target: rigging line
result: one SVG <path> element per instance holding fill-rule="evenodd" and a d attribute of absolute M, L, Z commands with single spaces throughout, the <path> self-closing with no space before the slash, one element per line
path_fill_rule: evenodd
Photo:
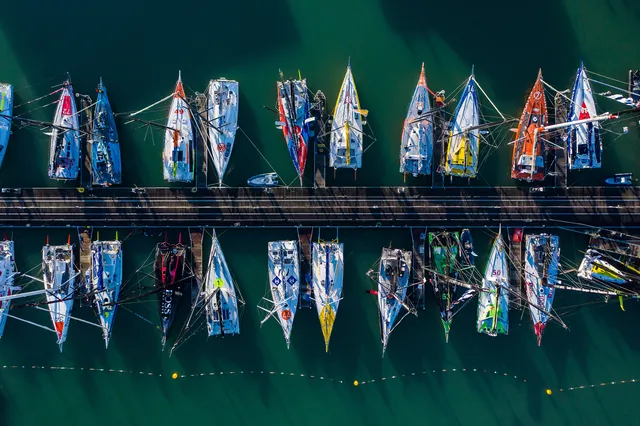
<path fill-rule="evenodd" d="M 622 89 L 612 85 L 597 80 L 591 79 L 589 79 L 589 81 L 617 90 L 625 93 L 632 96 L 635 93 L 626 89 Z"/>
<path fill-rule="evenodd" d="M 591 74 L 611 80 L 622 84 L 626 85 L 629 83 L 626 81 L 622 81 L 596 72 L 591 70 L 585 70 L 587 74 L 587 75 Z"/>
<path fill-rule="evenodd" d="M 60 88 L 40 97 L 34 99 L 13 107 L 15 109 L 14 110 L 25 105 L 31 104 L 32 103 L 43 99 L 49 96 L 51 96 L 63 90 L 63 87 Z M 56 102 L 58 101 L 57 99 Z"/>
<path fill-rule="evenodd" d="M 542 83 L 556 93 L 560 95 L 570 102 L 572 102 L 572 100 L 564 93 L 568 93 L 569 91 L 568 89 L 564 91 L 560 91 L 556 89 L 544 80 L 542 80 Z"/>
<path fill-rule="evenodd" d="M 27 114 L 31 113 L 58 103 L 60 102 L 57 98 L 56 100 L 38 107 L 13 116 L 14 119 L 21 119 L 21 117 Z"/>
<path fill-rule="evenodd" d="M 262 158 L 269 166 L 278 177 L 280 180 L 284 181 L 277 173 L 275 169 L 267 159 L 257 147 L 253 141 L 251 139 L 241 127 L 236 128 L 242 132 L 242 133 L 252 145 L 256 150 Z"/>
<path fill-rule="evenodd" d="M 477 86 L 487 99 L 493 107 L 498 113 L 502 118 L 502 119 L 506 121 L 506 119 L 505 117 L 495 105 L 491 99 L 490 99 L 486 93 L 482 88 L 477 80 L 475 78 L 473 79 Z"/>
<path fill-rule="evenodd" d="M 143 112 L 148 110 L 157 105 L 169 99 L 174 96 L 175 96 L 176 92 L 172 93 L 166 97 L 148 106 L 136 112 L 130 114 L 126 117 L 130 118 Z M 121 113 L 114 113 L 114 116 L 121 115 L 123 114 Z"/>

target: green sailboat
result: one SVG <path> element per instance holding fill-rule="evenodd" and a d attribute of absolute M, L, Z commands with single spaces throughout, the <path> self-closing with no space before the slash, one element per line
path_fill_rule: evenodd
<path fill-rule="evenodd" d="M 509 275 L 507 256 L 504 241 L 500 231 L 495 239 L 487 264 L 484 277 L 482 283 L 482 290 L 479 294 L 477 316 L 477 331 L 492 336 L 496 336 L 499 334 L 508 334 L 509 328 L 508 316 L 509 300 Z"/>

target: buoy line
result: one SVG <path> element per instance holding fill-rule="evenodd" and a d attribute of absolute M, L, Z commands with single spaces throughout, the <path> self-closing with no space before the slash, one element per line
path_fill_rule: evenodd
<path fill-rule="evenodd" d="M 631 383 L 639 383 L 640 380 L 635 379 L 619 380 L 620 381 L 603 382 L 596 384 L 590 384 L 570 387 L 564 388 L 559 389 L 560 392 L 572 391 L 582 389 L 588 389 L 600 387 Z"/>

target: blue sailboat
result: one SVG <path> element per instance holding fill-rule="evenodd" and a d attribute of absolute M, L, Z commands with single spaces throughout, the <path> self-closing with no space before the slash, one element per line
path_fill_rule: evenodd
<path fill-rule="evenodd" d="M 121 183 L 121 165 L 120 146 L 115 122 L 115 118 L 108 99 L 106 89 L 101 78 L 97 90 L 98 94 L 95 106 L 93 118 L 93 126 L 91 136 L 91 149 L 92 181 L 94 185 L 108 186 Z"/>
<path fill-rule="evenodd" d="M 11 84 L 4 83 L 0 83 L 0 167 L 1 167 L 6 151 L 11 131 L 13 104 L 13 88 Z"/>

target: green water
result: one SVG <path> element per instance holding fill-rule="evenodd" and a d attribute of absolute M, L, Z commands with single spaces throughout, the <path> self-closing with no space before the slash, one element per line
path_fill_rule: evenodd
<path fill-rule="evenodd" d="M 380 358 L 376 301 L 363 292 L 372 286 L 365 274 L 391 239 L 397 247 L 410 247 L 408 230 L 340 230 L 340 240 L 345 243 L 345 287 L 329 354 L 325 354 L 316 312 L 301 310 L 296 317 L 291 349 L 287 351 L 278 325 L 272 321 L 260 328 L 256 306 L 266 290 L 266 242 L 295 237 L 295 230 L 267 230 L 227 230 L 219 238 L 246 301 L 239 337 L 207 341 L 201 332 L 171 356 L 160 351 L 160 331 L 126 309 L 119 312 L 110 349 L 105 352 L 99 329 L 73 322 L 63 354 L 59 354 L 53 334 L 9 319 L 0 347 L 0 365 L 102 368 L 154 373 L 148 376 L 101 372 L 0 369 L 0 425 L 73 424 L 168 424 L 193 420 L 219 424 L 423 424 L 633 424 L 640 387 L 630 384 L 560 393 L 558 388 L 638 377 L 636 332 L 637 304 L 628 302 L 624 313 L 614 303 L 594 305 L 565 316 L 570 333 L 550 324 L 538 349 L 528 315 L 511 314 L 511 335 L 493 339 L 475 333 L 475 305 L 469 305 L 453 321 L 450 343 L 445 345 L 439 317 L 431 299 L 418 318 L 407 318 L 393 333 L 385 359 Z M 640 6 L 631 0 L 582 0 L 542 1 L 527 9 L 510 1 L 420 2 L 405 0 L 298 2 L 282 0 L 255 2 L 245 0 L 232 3 L 156 2 L 152 6 L 116 1 L 94 4 L 79 2 L 30 4 L 11 1 L 0 15 L 0 80 L 15 84 L 17 105 L 47 93 L 70 72 L 77 91 L 90 94 L 102 75 L 115 111 L 134 111 L 172 92 L 179 68 L 188 90 L 204 90 L 209 79 L 222 76 L 240 81 L 240 126 L 286 181 L 296 177 L 274 115 L 261 107 L 274 105 L 277 69 L 294 76 L 300 68 L 313 90 L 323 89 L 332 108 L 350 56 L 362 106 L 370 111 L 369 123 L 378 140 L 365 154 L 358 184 L 393 185 L 403 182 L 396 163 L 403 116 L 424 60 L 431 88 L 451 91 L 467 77 L 472 64 L 482 86 L 506 115 L 517 117 L 540 66 L 548 82 L 557 87 L 569 87 L 580 58 L 594 71 L 625 80 L 628 69 L 640 67 L 636 36 L 640 23 Z M 35 129 L 15 130 L 0 175 L 1 185 L 18 187 L 56 185 L 46 178 L 48 139 Z M 162 185 L 159 134 L 145 138 L 145 130 L 120 123 L 125 184 L 144 186 Z M 640 157 L 637 126 L 629 122 L 630 134 L 617 140 L 607 135 L 603 170 L 570 174 L 570 183 L 596 183 L 611 173 L 636 170 Z M 226 183 L 241 186 L 250 175 L 271 170 L 246 138 L 239 134 Z M 125 275 L 130 278 L 129 291 L 148 283 L 137 270 L 158 240 L 134 234 L 125 240 Z M 44 232 L 23 230 L 14 233 L 20 270 L 37 269 Z M 502 145 L 484 164 L 478 184 L 509 184 L 510 146 Z M 565 266 L 570 267 L 586 244 L 585 237 L 560 232 Z M 483 269 L 491 239 L 481 230 L 474 234 L 479 264 Z M 152 300 L 126 307 L 156 324 L 156 303 Z M 48 325 L 47 313 L 24 308 L 15 315 Z M 561 310 L 586 299 L 558 292 L 556 305 Z M 170 380 L 173 371 L 188 375 L 232 371 L 236 374 Z M 66 242 L 67 230 L 49 231 L 51 243 Z M 337 184 L 353 184 L 351 172 L 338 173 Z M 33 112 L 34 118 L 49 120 L 51 108 Z M 76 309 L 78 317 L 94 320 L 90 309 Z M 305 378 L 301 374 L 331 378 L 345 383 Z M 382 376 L 417 375 L 380 382 Z M 478 368 L 489 373 L 447 371 Z M 353 388 L 353 380 L 376 382 Z M 278 375 L 246 374 L 250 371 L 274 372 Z M 308 167 L 306 184 L 311 185 L 312 170 Z"/>

